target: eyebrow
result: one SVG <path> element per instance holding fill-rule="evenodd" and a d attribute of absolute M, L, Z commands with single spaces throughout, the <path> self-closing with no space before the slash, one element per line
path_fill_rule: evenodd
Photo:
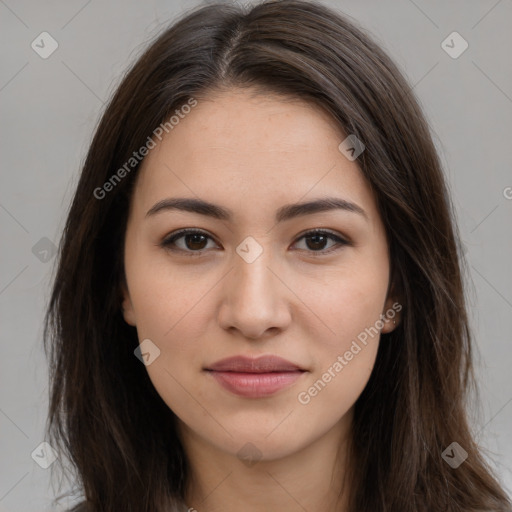
<path fill-rule="evenodd" d="M 285 205 L 277 210 L 275 217 L 277 223 L 283 222 L 301 216 L 335 210 L 342 210 L 361 215 L 368 221 L 369 219 L 365 210 L 358 205 L 345 199 L 334 197 L 326 197 L 310 201 Z M 230 221 L 233 217 L 233 212 L 226 208 L 200 199 L 192 198 L 167 198 L 158 202 L 150 208 L 146 214 L 146 218 L 161 212 L 172 210 L 184 211 L 212 217 L 219 220 Z"/>

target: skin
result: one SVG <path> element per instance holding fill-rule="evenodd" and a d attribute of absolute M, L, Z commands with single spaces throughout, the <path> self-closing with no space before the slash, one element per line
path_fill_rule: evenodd
<path fill-rule="evenodd" d="M 396 300 L 389 293 L 389 251 L 385 231 L 372 194 L 356 162 L 348 160 L 337 148 L 345 136 L 325 112 L 304 102 L 248 90 L 231 89 L 200 99 L 197 106 L 145 157 L 137 181 L 129 215 L 125 243 L 125 286 L 123 308 L 125 321 L 136 327 L 140 341 L 150 339 L 161 353 L 146 369 L 157 391 L 178 418 L 178 429 L 192 469 L 185 502 L 199 512 L 345 510 L 347 493 L 335 504 L 344 473 L 354 404 L 364 388 L 373 369 L 380 336 L 376 335 L 308 404 L 299 403 L 297 394 L 311 387 L 347 351 L 360 332 L 374 325 Z M 265 398 L 241 398 L 224 389 L 203 369 L 217 360 L 239 354 L 254 356 L 274 353 L 308 370 L 293 385 Z M 333 196 L 357 203 L 368 217 L 340 209 L 298 217 L 276 224 L 275 211 L 286 204 Z M 146 216 L 153 205 L 169 197 L 200 198 L 233 210 L 233 220 L 219 220 L 196 213 L 168 209 Z M 168 235 L 182 228 L 198 228 L 210 238 L 183 237 L 175 241 L 176 252 L 160 245 Z M 235 250 L 248 235 L 255 239 L 263 252 L 249 264 Z M 329 238 L 316 243 L 302 236 L 305 231 L 322 227 L 351 242 L 343 246 Z M 248 441 L 257 448 L 259 460 L 246 464 L 236 455 Z M 388 319 L 380 332 L 389 332 L 396 326 Z"/>

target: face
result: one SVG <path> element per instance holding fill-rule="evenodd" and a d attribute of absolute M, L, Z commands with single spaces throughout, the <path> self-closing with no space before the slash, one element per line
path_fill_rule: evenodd
<path fill-rule="evenodd" d="M 125 271 L 127 284 L 123 306 L 125 321 L 136 327 L 150 378 L 164 402 L 175 412 L 181 433 L 235 457 L 247 443 L 253 443 L 263 461 L 284 457 L 312 444 L 339 427 L 349 425 L 353 405 L 367 383 L 375 361 L 380 333 L 393 330 L 393 321 L 380 321 L 395 301 L 388 293 L 389 261 L 387 238 L 372 193 L 355 161 L 350 161 L 337 147 L 346 137 L 326 113 L 309 104 L 269 95 L 252 95 L 247 91 L 233 90 L 203 99 L 149 152 L 142 165 L 132 200 L 125 240 Z M 338 202 L 336 207 L 289 208 L 296 203 L 311 203 L 328 198 Z M 177 197 L 216 204 L 213 208 L 173 203 Z M 215 364 L 236 355 L 250 359 L 222 367 Z M 262 356 L 276 356 L 286 361 L 267 360 L 251 361 Z"/>

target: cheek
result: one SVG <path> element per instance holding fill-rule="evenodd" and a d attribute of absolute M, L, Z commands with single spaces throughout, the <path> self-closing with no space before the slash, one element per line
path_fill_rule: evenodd
<path fill-rule="evenodd" d="M 352 340 L 360 335 L 364 340 L 364 333 L 370 331 L 375 332 L 375 324 L 380 332 L 382 325 L 378 322 L 381 317 L 386 297 L 388 282 L 388 276 L 385 266 L 375 265 L 362 265 L 358 267 L 354 265 L 333 271 L 325 277 L 320 286 L 312 280 L 302 280 L 302 286 L 300 290 L 300 296 L 307 298 L 304 302 L 311 308 L 310 318 L 316 318 L 315 325 L 315 338 L 320 341 L 314 347 L 325 355 L 338 353 L 349 349 Z"/>
<path fill-rule="evenodd" d="M 326 286 L 309 290 L 306 295 L 315 309 L 321 322 L 315 336 L 317 342 L 312 344 L 311 360 L 315 361 L 314 370 L 297 395 L 297 401 L 309 411 L 322 416 L 327 410 L 333 418 L 342 415 L 349 410 L 363 390 L 373 370 L 380 339 L 380 331 L 383 326 L 381 318 L 387 290 L 387 274 L 384 269 L 368 266 L 357 271 L 352 266 L 350 272 L 340 273 L 336 276 L 331 276 Z"/>
<path fill-rule="evenodd" d="M 141 253 L 138 257 L 134 258 L 129 282 L 130 296 L 136 316 L 137 328 L 140 339 L 147 338 L 158 340 L 165 345 L 172 339 L 184 344 L 187 338 L 193 338 L 201 331 L 197 321 L 197 315 L 204 310 L 204 303 L 218 279 L 214 273 L 205 271 L 192 272 L 188 270 L 184 271 L 171 264 L 160 254 L 158 258 Z"/>
<path fill-rule="evenodd" d="M 190 375 L 199 373 L 202 364 L 201 357 L 202 351 L 198 344 L 205 336 L 204 315 L 205 307 L 213 308 L 208 293 L 216 282 L 205 273 L 202 279 L 190 272 L 180 272 L 161 257 L 155 258 L 154 254 L 132 246 L 132 251 L 125 263 L 131 301 L 135 313 L 137 334 L 140 342 L 147 339 L 151 341 L 154 353 L 158 354 L 146 368 L 153 385 L 171 409 L 186 407 L 190 397 L 185 390 L 190 388 Z M 196 391 L 189 389 L 195 395 Z"/>
<path fill-rule="evenodd" d="M 207 410 L 199 404 L 209 403 L 203 389 L 198 383 L 204 361 L 205 346 L 209 345 L 206 313 L 214 307 L 206 292 L 212 287 L 205 283 L 183 288 L 186 292 L 176 293 L 176 287 L 163 280 L 156 280 L 151 294 L 141 294 L 135 306 L 137 313 L 137 328 L 139 341 L 148 338 L 158 347 L 159 355 L 146 369 L 153 386 L 169 408 L 188 424 L 200 424 L 212 419 Z"/>
<path fill-rule="evenodd" d="M 213 293 L 218 277 L 212 273 L 205 272 L 201 277 L 192 272 L 179 272 L 170 265 L 155 260 L 145 264 L 142 257 L 136 263 L 134 258 L 129 281 L 131 299 L 136 317 L 138 341 L 149 339 L 159 349 L 159 355 L 146 369 L 156 389 L 172 409 L 178 403 L 186 405 L 190 398 L 185 389 L 196 394 L 190 385 L 191 377 L 199 373 L 204 362 L 204 345 L 210 345 L 207 336 L 214 308 Z"/>

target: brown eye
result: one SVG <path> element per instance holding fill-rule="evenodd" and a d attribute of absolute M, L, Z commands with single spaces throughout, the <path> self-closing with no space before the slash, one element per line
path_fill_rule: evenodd
<path fill-rule="evenodd" d="M 349 242 L 335 234 L 327 231 L 317 230 L 306 233 L 298 239 L 301 240 L 306 240 L 305 246 L 307 251 L 317 253 L 323 254 L 331 252 L 336 249 L 336 246 L 340 246 L 349 245 Z M 332 245 L 326 249 L 326 245 L 329 240 L 334 241 Z"/>
<path fill-rule="evenodd" d="M 183 235 L 184 241 L 185 239 L 185 244 L 189 249 L 194 250 L 199 250 L 204 249 L 204 246 L 206 238 L 204 235 L 200 234 L 186 234 L 188 235 Z"/>
<path fill-rule="evenodd" d="M 182 230 L 175 233 L 165 239 L 161 244 L 162 247 L 172 250 L 194 253 L 199 253 L 207 249 L 206 244 L 207 246 L 208 239 L 213 240 L 209 235 L 201 231 L 188 229 L 190 230 Z"/>
<path fill-rule="evenodd" d="M 317 250 L 321 250 L 325 248 L 325 245 L 330 237 L 320 234 L 315 234 L 305 237 L 306 241 L 307 239 L 306 245 L 311 249 L 316 251 Z"/>

